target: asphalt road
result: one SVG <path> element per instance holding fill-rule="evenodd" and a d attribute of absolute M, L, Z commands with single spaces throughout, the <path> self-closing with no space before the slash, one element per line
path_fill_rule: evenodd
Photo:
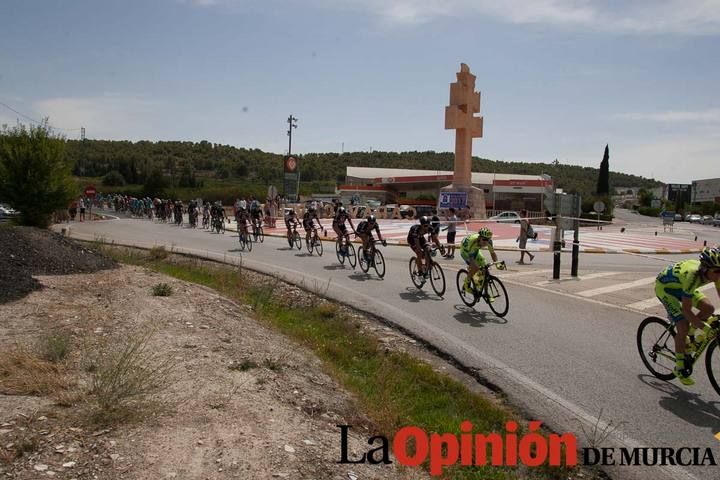
<path fill-rule="evenodd" d="M 366 311 L 385 318 L 443 350 L 503 390 L 530 417 L 542 421 L 558 432 L 573 431 L 581 441 L 593 441 L 605 427 L 611 434 L 600 446 L 713 448 L 716 459 L 720 460 L 720 442 L 713 437 L 720 429 L 720 398 L 709 384 L 703 367 L 696 368 L 697 385 L 686 389 L 677 382 L 663 382 L 652 377 L 640 361 L 635 344 L 637 326 L 645 315 L 597 298 L 584 298 L 526 282 L 522 269 L 551 269 L 552 254 L 540 252 L 532 266 L 516 265 L 517 252 L 501 252 L 511 268 L 504 274 L 511 299 L 510 312 L 504 320 L 493 315 L 484 303 L 472 310 L 462 305 L 454 287 L 455 272 L 462 265 L 458 259 L 444 263 L 448 287 L 444 299 L 437 298 L 427 285 L 421 292 L 411 285 L 408 273 L 409 248 L 405 247 L 384 248 L 388 271 L 384 280 L 338 264 L 332 243 L 326 242 L 324 257 L 309 256 L 306 251 L 290 250 L 285 239 L 268 238 L 249 253 L 240 254 L 235 233 L 222 235 L 141 220 L 123 219 L 72 225 L 72 234 L 87 239 L 99 237 L 121 243 L 148 246 L 158 244 L 234 261 L 242 257 L 242 265 L 261 271 L 276 274 Z M 583 254 L 580 258 L 581 272 L 618 271 L 617 284 L 632 272 L 654 275 L 677 256 L 601 254 Z M 720 479 L 718 467 L 614 467 L 607 470 L 616 479 Z M 570 254 L 563 254 L 563 278 L 570 267 Z M 587 288 L 593 288 L 593 280 L 587 280 Z"/>

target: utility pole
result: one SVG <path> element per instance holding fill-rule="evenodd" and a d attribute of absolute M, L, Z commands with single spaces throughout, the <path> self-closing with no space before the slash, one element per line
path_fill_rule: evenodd
<path fill-rule="evenodd" d="M 287 133 L 287 134 L 289 138 L 288 157 L 292 155 L 291 144 L 292 146 L 292 130 L 293 128 L 297 128 L 297 124 L 298 118 L 294 117 L 292 114 L 288 117 L 287 122 L 289 125 Z"/>

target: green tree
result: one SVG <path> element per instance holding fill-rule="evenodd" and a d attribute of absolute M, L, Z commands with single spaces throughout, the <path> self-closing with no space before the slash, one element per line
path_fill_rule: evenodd
<path fill-rule="evenodd" d="M 78 194 L 76 185 L 72 178 L 74 163 L 65 154 L 65 138 L 52 135 L 46 120 L 41 125 L 28 127 L 21 125 L 11 129 L 3 128 L 0 132 L 0 198 L 6 201 L 20 211 L 19 224 L 47 228 L 52 213 L 57 210 L 66 208 L 73 197 Z"/>
<path fill-rule="evenodd" d="M 102 184 L 105 186 L 124 186 L 126 182 L 124 176 L 119 172 L 114 170 L 109 172 L 103 177 Z"/>
<path fill-rule="evenodd" d="M 601 162 L 597 185 L 596 193 L 599 195 L 608 195 L 610 191 L 609 182 L 609 147 L 610 146 L 606 145 L 602 162 Z"/>
<path fill-rule="evenodd" d="M 158 165 L 154 165 L 146 179 L 143 189 L 144 195 L 154 197 L 159 197 L 163 196 L 164 190 L 167 184 L 163 175 L 163 169 Z"/>

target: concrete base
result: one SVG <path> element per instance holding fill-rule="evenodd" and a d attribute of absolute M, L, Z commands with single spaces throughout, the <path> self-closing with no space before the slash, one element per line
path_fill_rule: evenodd
<path fill-rule="evenodd" d="M 483 190 L 473 186 L 463 185 L 456 185 L 452 184 L 441 188 L 441 192 L 449 191 L 452 192 L 463 192 L 467 193 L 467 203 L 472 218 L 477 219 L 483 219 L 487 218 L 485 206 L 484 192 Z M 438 212 L 440 210 L 438 204 Z"/>

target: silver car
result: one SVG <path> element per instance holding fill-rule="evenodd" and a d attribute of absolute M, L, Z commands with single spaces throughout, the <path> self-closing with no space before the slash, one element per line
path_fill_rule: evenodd
<path fill-rule="evenodd" d="M 517 212 L 513 211 L 506 211 L 492 217 L 488 218 L 488 220 L 493 221 L 500 223 L 520 223 L 521 217 Z"/>

